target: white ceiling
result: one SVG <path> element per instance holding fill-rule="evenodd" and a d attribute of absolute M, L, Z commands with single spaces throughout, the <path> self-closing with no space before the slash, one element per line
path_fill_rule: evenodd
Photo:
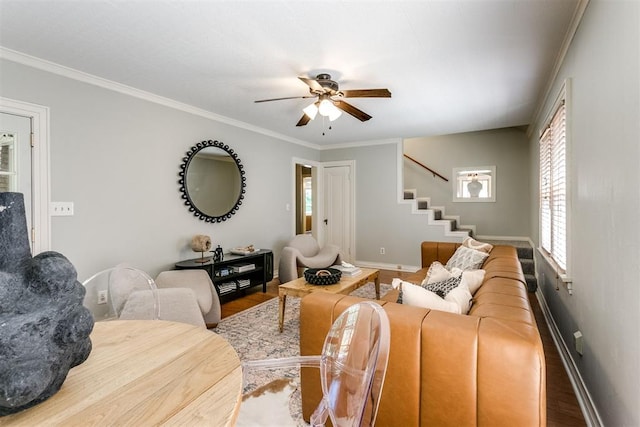
<path fill-rule="evenodd" d="M 21 0 L 0 0 L 0 46 L 184 103 L 300 141 L 323 145 L 454 133 L 524 125 L 531 121 L 571 29 L 580 0 L 323 1 L 219 1 Z M 328 71 L 343 89 L 387 88 L 393 93 L 390 99 L 352 99 L 348 101 L 374 117 L 365 123 L 345 114 L 333 123 L 330 132 L 319 118 L 302 127 L 294 126 L 311 99 L 289 100 L 255 104 L 253 100 L 309 94 L 308 89 L 296 76 L 312 76 Z"/>

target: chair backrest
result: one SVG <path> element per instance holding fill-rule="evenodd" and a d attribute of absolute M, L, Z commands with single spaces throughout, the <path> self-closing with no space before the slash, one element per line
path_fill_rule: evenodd
<path fill-rule="evenodd" d="M 320 369 L 323 398 L 311 417 L 311 426 L 324 425 L 328 415 L 334 426 L 370 426 L 374 425 L 387 366 L 390 340 L 389 323 L 386 313 L 379 304 L 371 302 L 363 302 L 351 306 L 338 317 L 326 337 L 320 363 Z"/>
<path fill-rule="evenodd" d="M 287 246 L 295 248 L 305 257 L 311 257 L 317 254 L 320 250 L 319 244 L 313 236 L 309 234 L 298 234 L 292 238 L 289 242 Z"/>
<path fill-rule="evenodd" d="M 144 271 L 128 266 L 121 265 L 98 272 L 83 282 L 86 292 L 83 304 L 92 312 L 95 321 L 109 320 L 122 318 L 146 320 L 147 319 L 159 319 L 159 297 L 155 282 Z"/>

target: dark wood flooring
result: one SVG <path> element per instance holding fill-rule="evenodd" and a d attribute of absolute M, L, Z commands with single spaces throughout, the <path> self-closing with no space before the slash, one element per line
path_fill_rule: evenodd
<path fill-rule="evenodd" d="M 570 426 L 587 426 L 569 379 L 553 341 L 535 294 L 529 294 L 530 300 L 538 326 L 543 343 L 546 361 L 547 391 L 547 426 L 551 427 Z M 275 279 L 267 284 L 267 293 L 262 293 L 260 288 L 256 287 L 244 297 L 221 304 L 222 319 L 273 298 L 277 297 L 279 281 Z M 390 283 L 394 277 L 402 278 L 409 273 L 385 270 L 380 270 L 380 277 L 381 283 Z"/>

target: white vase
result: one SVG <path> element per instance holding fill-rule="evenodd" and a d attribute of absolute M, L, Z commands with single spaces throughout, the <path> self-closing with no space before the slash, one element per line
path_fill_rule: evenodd
<path fill-rule="evenodd" d="M 477 180 L 475 178 L 467 184 L 467 188 L 472 198 L 476 198 L 480 195 L 479 194 L 483 187 L 482 183 Z"/>

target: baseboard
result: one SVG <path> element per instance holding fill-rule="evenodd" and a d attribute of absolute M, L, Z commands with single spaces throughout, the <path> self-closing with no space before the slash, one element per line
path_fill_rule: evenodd
<path fill-rule="evenodd" d="M 531 241 L 530 237 L 522 236 L 503 236 L 483 235 L 479 235 L 474 237 L 478 240 L 492 240 L 515 241 L 526 241 L 530 243 L 531 243 Z"/>
<path fill-rule="evenodd" d="M 591 427 L 601 427 L 603 424 L 591 397 L 586 387 L 578 369 L 566 344 L 562 338 L 561 334 L 553 318 L 540 287 L 537 288 L 536 295 L 541 309 L 550 331 L 553 340 L 569 378 L 587 425 Z"/>
<path fill-rule="evenodd" d="M 413 273 L 419 270 L 421 267 L 412 266 L 408 265 L 395 264 L 381 263 L 362 261 L 356 261 L 353 263 L 359 267 L 372 268 L 382 270 L 387 270 L 407 272 Z"/>

